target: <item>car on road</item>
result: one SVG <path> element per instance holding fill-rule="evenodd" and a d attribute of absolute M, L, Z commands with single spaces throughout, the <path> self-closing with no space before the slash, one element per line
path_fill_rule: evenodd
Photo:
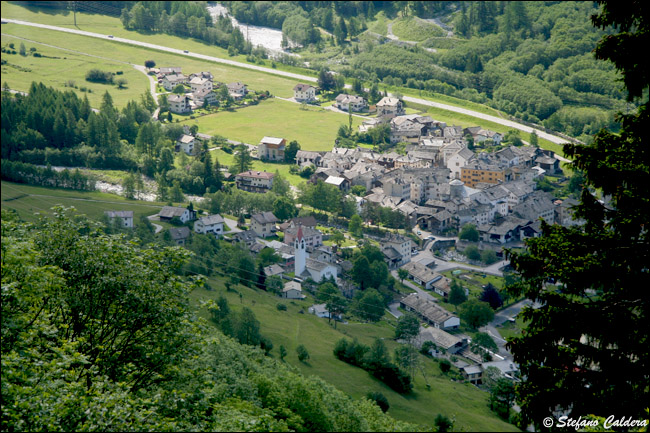
<path fill-rule="evenodd" d="M 114 36 L 112 35 L 108 35 L 108 38 L 114 38 Z"/>
<path fill-rule="evenodd" d="M 189 50 L 183 50 L 184 53 L 189 53 Z"/>
<path fill-rule="evenodd" d="M 422 232 L 421 231 L 417 231 L 417 235 L 422 235 Z"/>

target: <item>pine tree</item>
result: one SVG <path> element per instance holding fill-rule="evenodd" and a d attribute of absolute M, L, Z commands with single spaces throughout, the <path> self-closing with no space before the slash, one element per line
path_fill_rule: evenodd
<path fill-rule="evenodd" d="M 612 61 L 621 74 L 630 100 L 642 97 L 638 110 L 629 114 L 619 114 L 620 134 L 601 130 L 588 145 L 566 144 L 563 151 L 584 174 L 584 186 L 576 215 L 585 221 L 584 225 L 570 228 L 542 223 L 543 236 L 529 241 L 525 253 L 510 253 L 511 264 L 521 277 L 522 281 L 507 288 L 513 297 L 523 296 L 538 302 L 541 307 L 524 309 L 520 315 L 528 324 L 524 334 L 509 341 L 509 347 L 526 380 L 517 387 L 518 402 L 521 407 L 524 426 L 530 421 L 539 426 L 540 420 L 559 412 L 577 418 L 579 414 L 612 415 L 617 419 L 624 416 L 639 419 L 647 418 L 647 403 L 650 399 L 647 373 L 650 369 L 650 347 L 647 330 L 650 307 L 648 264 L 650 260 L 650 244 L 648 235 L 650 204 L 647 187 L 650 182 L 650 162 L 648 126 L 650 122 L 648 111 L 649 66 L 647 62 L 633 61 L 644 54 L 650 44 L 649 9 L 646 3 L 602 2 L 602 12 L 592 18 L 593 24 L 604 29 L 612 26 L 621 33 L 608 33 L 596 47 L 596 58 Z M 602 193 L 602 201 L 595 195 Z"/>

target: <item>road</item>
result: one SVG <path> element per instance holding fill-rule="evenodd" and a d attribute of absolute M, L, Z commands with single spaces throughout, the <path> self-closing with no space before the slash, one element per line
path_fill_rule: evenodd
<path fill-rule="evenodd" d="M 6 18 L 2 17 L 2 20 L 13 24 L 36 27 L 75 34 L 143 47 L 166 52 L 247 69 L 295 79 L 301 81 L 314 83 L 318 81 L 316 77 L 289 72 L 235 61 L 183 50 L 119 37 L 113 37 L 109 39 L 107 35 L 75 29 Z M 535 131 L 539 137 L 557 144 L 567 143 L 566 139 L 550 134 L 544 131 L 508 120 L 459 107 L 403 95 L 402 100 L 467 115 L 492 122 L 528 133 Z M 352 88 L 349 84 L 345 88 Z"/>

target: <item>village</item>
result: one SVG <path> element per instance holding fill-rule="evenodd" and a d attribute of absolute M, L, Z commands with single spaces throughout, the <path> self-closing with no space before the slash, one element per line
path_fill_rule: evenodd
<path fill-rule="evenodd" d="M 398 317 L 404 312 L 414 313 L 423 324 L 416 344 L 421 348 L 428 340 L 432 356 L 451 357 L 467 381 L 480 385 L 484 372 L 490 367 L 498 369 L 503 376 L 517 380 L 518 369 L 502 345 L 487 356 L 473 345 L 469 336 L 458 332 L 460 318 L 443 306 L 448 300 L 451 290 L 451 279 L 434 270 L 441 260 L 450 262 L 444 269 L 454 269 L 453 263 L 470 264 L 480 271 L 486 264 L 467 254 L 468 246 L 477 245 L 480 251 L 493 251 L 499 266 L 505 267 L 503 248 L 522 247 L 524 239 L 541 236 L 541 221 L 569 226 L 578 224 L 571 212 L 574 200 L 555 200 L 551 193 L 538 189 L 538 181 L 546 176 L 562 176 L 559 159 L 552 152 L 527 144 L 501 146 L 504 135 L 481 128 L 449 125 L 426 115 L 407 114 L 401 99 L 387 96 L 372 106 L 361 96 L 340 93 L 328 108 L 347 113 L 371 113 L 377 116 L 365 118 L 357 131 L 364 133 L 381 126 L 388 127 L 390 145 L 401 144 L 401 153 L 393 149 L 383 153 L 367 147 L 340 147 L 335 143 L 331 151 L 297 150 L 295 163 L 299 170 L 311 169 L 310 184 L 321 182 L 339 189 L 342 195 L 355 200 L 360 215 L 367 206 L 387 208 L 402 214 L 409 225 L 406 233 L 386 232 L 384 237 L 362 236 L 377 243 L 392 275 L 405 277 L 413 293 L 397 297 L 390 313 Z M 215 236 L 241 246 L 256 255 L 269 248 L 282 259 L 278 263 L 264 267 L 264 277 L 281 277 L 284 282 L 279 297 L 301 301 L 323 281 L 333 281 L 349 300 L 359 288 L 350 277 L 353 265 L 339 245 L 322 243 L 331 237 L 317 228 L 320 224 L 313 216 L 293 218 L 283 221 L 268 211 L 250 215 L 249 224 L 229 220 L 218 214 L 203 215 L 189 207 L 165 206 L 158 215 L 160 221 L 180 223 L 181 227 L 169 228 L 169 236 L 176 245 L 184 245 L 193 234 Z M 176 92 L 167 96 L 170 112 L 183 115 L 227 98 L 240 103 L 249 92 L 244 83 L 214 84 L 212 74 L 205 72 L 184 76 L 179 67 L 152 69 L 163 89 Z M 249 170 L 233 175 L 224 169 L 224 178 L 242 191 L 264 194 L 272 189 L 275 173 L 259 170 Z M 263 136 L 257 145 L 247 145 L 253 159 L 268 162 L 283 162 L 289 141 L 282 137 Z M 176 151 L 194 156 L 211 137 L 186 128 L 176 144 Z M 317 87 L 299 82 L 294 88 L 293 103 L 318 104 Z M 320 317 L 340 321 L 346 319 L 324 302 L 310 305 L 307 311 Z M 109 218 L 121 218 L 124 227 L 133 227 L 132 212 L 107 212 Z M 477 234 L 471 243 L 458 234 L 465 228 Z M 500 147 L 497 151 L 476 151 L 494 146 Z M 502 275 L 499 269 L 491 266 L 496 275 Z"/>

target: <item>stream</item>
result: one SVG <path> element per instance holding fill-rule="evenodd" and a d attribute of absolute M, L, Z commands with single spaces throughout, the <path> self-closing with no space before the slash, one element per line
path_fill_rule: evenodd
<path fill-rule="evenodd" d="M 253 46 L 261 46 L 267 49 L 271 55 L 285 54 L 295 56 L 296 54 L 286 51 L 282 47 L 282 30 L 267 27 L 243 24 L 239 23 L 237 19 L 229 14 L 227 8 L 220 4 L 209 4 L 206 8 L 215 21 L 219 16 L 226 16 L 230 18 L 234 27 L 239 28 L 245 38 L 251 42 Z"/>

